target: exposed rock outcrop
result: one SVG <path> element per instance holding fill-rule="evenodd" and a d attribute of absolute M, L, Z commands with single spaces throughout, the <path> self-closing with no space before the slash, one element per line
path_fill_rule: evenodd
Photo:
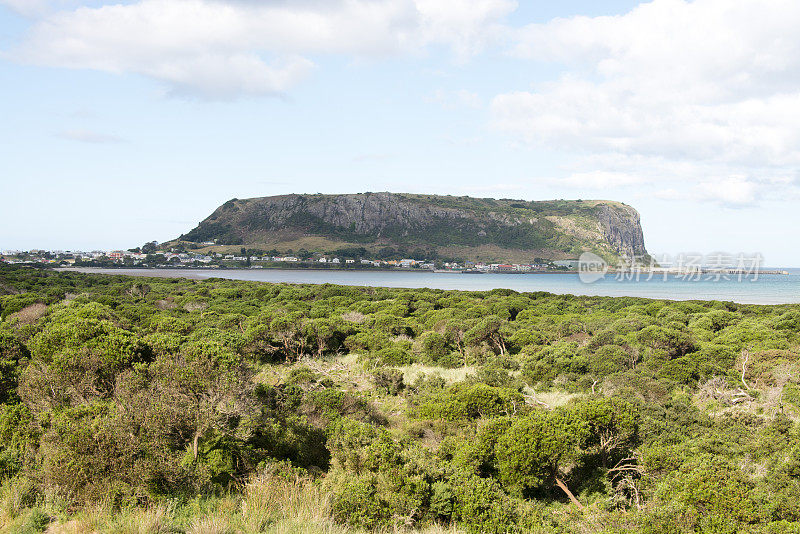
<path fill-rule="evenodd" d="M 621 256 L 643 256 L 647 254 L 645 246 L 643 233 L 640 222 L 640 217 L 637 211 L 628 205 L 617 205 L 612 207 L 608 204 L 598 204 L 598 219 L 604 238 Z"/>

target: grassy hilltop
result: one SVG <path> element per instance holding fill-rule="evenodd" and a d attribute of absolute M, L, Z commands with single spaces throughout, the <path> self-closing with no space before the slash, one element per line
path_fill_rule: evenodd
<path fill-rule="evenodd" d="M 578 257 L 583 251 L 592 251 L 610 260 L 625 256 L 646 255 L 638 213 L 631 207 L 612 201 L 571 201 L 565 200 L 530 202 L 521 200 L 385 193 L 365 193 L 349 195 L 291 195 L 246 199 L 233 199 L 223 204 L 191 231 L 179 237 L 178 241 L 195 244 L 214 241 L 219 245 L 241 245 L 262 250 L 327 252 L 362 247 L 372 254 L 389 247 L 420 257 L 435 258 L 464 258 L 476 261 L 510 261 L 529 262 L 536 258 L 554 260 Z"/>
<path fill-rule="evenodd" d="M 556 295 L 505 290 L 474 292 L 251 283 L 216 279 L 201 281 L 60 273 L 0 266 L 0 532 L 187 532 L 191 533 L 500 532 L 782 533 L 800 532 L 800 307 Z"/>

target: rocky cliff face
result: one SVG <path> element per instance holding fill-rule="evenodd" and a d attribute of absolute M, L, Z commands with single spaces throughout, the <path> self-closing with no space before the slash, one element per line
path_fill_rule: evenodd
<path fill-rule="evenodd" d="M 528 202 L 519 200 L 385 193 L 366 193 L 347 195 L 288 195 L 228 201 L 181 239 L 196 242 L 215 240 L 219 243 L 255 245 L 274 241 L 273 236 L 321 236 L 337 242 L 370 245 L 401 245 L 431 247 L 471 247 L 492 246 L 520 250 L 534 250 L 541 253 L 557 252 L 560 257 L 567 255 L 577 256 L 582 250 L 591 250 L 613 256 L 646 254 L 638 213 L 632 208 L 618 203 L 601 201 L 558 201 Z"/>
<path fill-rule="evenodd" d="M 619 254 L 623 256 L 643 256 L 647 254 L 645 246 L 643 233 L 640 222 L 640 217 L 637 211 L 631 207 L 625 205 L 613 207 L 606 204 L 598 204 L 598 221 L 604 238 L 615 250 Z"/>

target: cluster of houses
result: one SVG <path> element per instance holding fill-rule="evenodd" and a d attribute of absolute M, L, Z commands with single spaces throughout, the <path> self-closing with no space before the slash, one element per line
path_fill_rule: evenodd
<path fill-rule="evenodd" d="M 463 264 L 455 263 L 443 263 L 444 270 L 465 270 L 483 272 L 514 273 L 521 273 L 551 270 L 555 267 L 568 269 L 575 268 L 572 261 L 558 261 L 551 263 L 510 264 L 500 263 L 487 264 L 482 262 L 475 263 L 467 262 Z"/>
<path fill-rule="evenodd" d="M 0 261 L 11 264 L 22 263 L 73 264 L 77 262 L 108 262 L 138 265 L 145 261 L 149 255 L 144 253 L 118 250 L 108 251 L 95 250 L 89 251 L 54 250 L 50 251 L 35 249 L 29 251 L 9 250 L 0 251 Z M 208 264 L 214 260 L 211 256 L 185 253 L 163 252 L 159 250 L 158 254 L 162 255 L 168 263 L 181 263 L 192 264 L 196 262 Z"/>
<path fill-rule="evenodd" d="M 77 260 L 92 260 L 104 258 L 110 259 L 113 253 L 97 250 L 88 252 L 82 251 L 74 251 L 33 249 L 28 251 L 12 250 L 0 250 L 0 261 L 11 264 L 24 263 L 43 263 L 47 264 L 72 263 Z M 123 256 L 117 256 L 121 259 Z"/>
<path fill-rule="evenodd" d="M 182 251 L 154 251 L 158 256 L 156 265 L 152 261 L 153 257 L 145 253 L 119 250 L 105 251 L 95 250 L 91 252 L 62 250 L 49 251 L 41 250 L 20 251 L 16 250 L 3 250 L 0 260 L 9 263 L 27 263 L 31 262 L 57 264 L 94 263 L 102 264 L 113 263 L 136 266 L 140 265 L 153 266 L 167 265 L 174 266 L 179 265 L 214 268 L 235 262 L 237 267 L 247 263 L 252 268 L 263 268 L 265 263 L 293 263 L 371 266 L 371 267 L 449 271 L 519 273 L 541 271 L 557 268 L 574 268 L 573 261 L 558 261 L 551 263 L 512 264 L 498 263 L 447 262 L 437 265 L 430 261 L 406 258 L 394 260 L 341 258 L 331 255 L 316 255 L 307 258 L 289 255 L 282 256 L 262 255 L 242 255 L 219 253 L 206 254 Z"/>
<path fill-rule="evenodd" d="M 380 267 L 421 268 L 433 269 L 435 264 L 413 259 L 389 260 L 381 260 L 342 258 L 331 256 L 300 258 L 296 256 L 249 256 L 223 253 L 203 254 L 189 252 L 159 251 L 154 252 L 161 257 L 159 263 L 174 265 L 179 264 L 195 265 L 199 264 L 214 267 L 227 262 L 249 263 L 254 267 L 258 267 L 257 263 L 293 263 L 352 264 L 367 265 Z M 34 250 L 27 251 L 5 250 L 0 253 L 0 260 L 9 263 L 31 263 L 73 264 L 77 262 L 110 262 L 131 265 L 140 265 L 148 259 L 147 253 L 118 250 L 106 251 L 95 250 L 90 252 L 58 250 L 54 251 Z"/>

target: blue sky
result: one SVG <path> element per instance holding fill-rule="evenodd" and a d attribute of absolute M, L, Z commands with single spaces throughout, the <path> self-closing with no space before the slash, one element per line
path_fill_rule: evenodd
<path fill-rule="evenodd" d="M 761 252 L 770 265 L 800 266 L 797 244 L 800 150 L 800 4 L 786 0 L 744 1 L 702 0 L 515 2 L 511 0 L 141 0 L 114 3 L 64 0 L 0 0 L 0 182 L 3 191 L 0 215 L 0 248 L 128 248 L 153 239 L 164 241 L 188 230 L 226 199 L 289 193 L 391 191 L 537 199 L 564 198 L 608 198 L 632 204 L 641 214 L 648 250 L 657 253 Z"/>

